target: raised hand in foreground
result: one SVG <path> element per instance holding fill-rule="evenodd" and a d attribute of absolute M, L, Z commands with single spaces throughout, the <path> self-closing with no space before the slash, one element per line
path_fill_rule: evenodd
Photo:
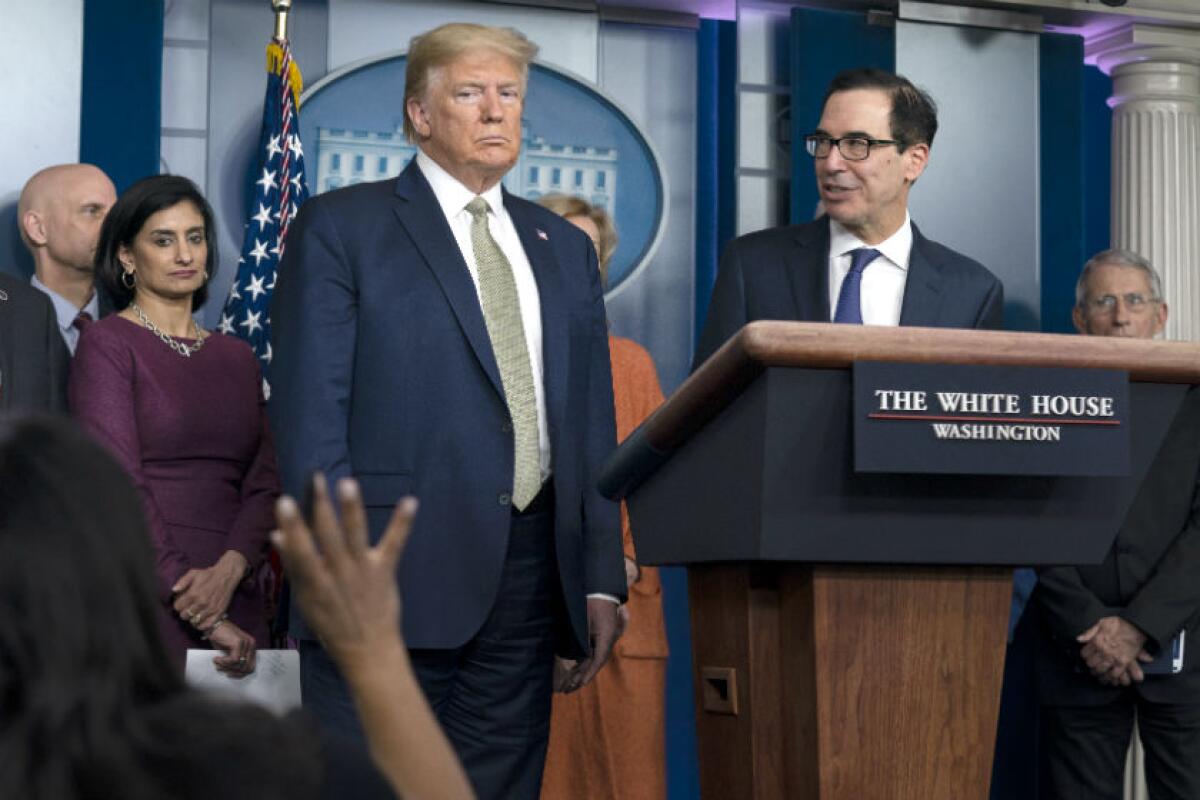
<path fill-rule="evenodd" d="M 400 632 L 400 598 L 396 583 L 396 567 L 418 506 L 412 497 L 401 500 L 376 547 L 369 546 L 366 515 L 356 481 L 345 479 L 337 483 L 341 523 L 334 512 L 324 476 L 317 474 L 313 480 L 313 532 L 309 529 L 293 499 L 284 495 L 275 506 L 279 528 L 271 537 L 282 556 L 304 617 L 337 663 L 352 692 L 374 760 L 396 792 L 405 798 L 470 798 L 474 795 L 458 760 L 437 723 L 414 676 Z"/>

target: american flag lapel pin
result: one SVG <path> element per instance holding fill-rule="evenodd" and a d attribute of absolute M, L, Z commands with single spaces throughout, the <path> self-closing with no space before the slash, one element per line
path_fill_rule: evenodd
<path fill-rule="evenodd" d="M 548 235 L 544 230 L 540 229 L 536 229 L 536 233 L 539 239 L 546 241 L 550 240 L 549 239 Z"/>

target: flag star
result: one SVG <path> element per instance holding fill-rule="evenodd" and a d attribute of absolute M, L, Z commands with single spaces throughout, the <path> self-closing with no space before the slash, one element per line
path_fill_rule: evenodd
<path fill-rule="evenodd" d="M 275 289 L 276 281 L 276 277 L 277 273 L 271 272 L 271 283 L 265 287 L 267 291 L 272 291 Z"/>
<path fill-rule="evenodd" d="M 297 158 L 303 158 L 303 151 L 299 137 L 294 134 L 288 136 L 289 147 L 292 152 L 294 152 Z"/>
<path fill-rule="evenodd" d="M 233 324 L 233 319 L 231 315 L 223 314 L 217 329 L 222 333 L 228 335 L 233 335 L 235 331 Z"/>
<path fill-rule="evenodd" d="M 266 378 L 263 378 L 262 381 L 263 392 L 264 396 L 264 400 L 269 400 L 271 392 L 270 391 L 270 386 Z"/>
<path fill-rule="evenodd" d="M 271 253 L 276 256 L 278 256 L 282 253 L 283 241 L 283 237 L 282 233 L 276 237 L 275 243 L 271 250 Z"/>
<path fill-rule="evenodd" d="M 231 285 L 230 290 L 228 297 L 230 300 L 241 299 L 241 296 L 239 290 L 239 285 L 236 279 Z"/>
<path fill-rule="evenodd" d="M 266 225 L 270 225 L 272 221 L 270 209 L 264 204 L 259 203 L 258 211 L 251 219 L 259 224 L 259 233 L 263 230 Z"/>
<path fill-rule="evenodd" d="M 265 345 L 262 355 L 260 357 L 265 363 L 270 364 L 273 358 L 272 346 L 268 340 Z"/>
<path fill-rule="evenodd" d="M 279 134 L 271 137 L 267 145 L 267 159 L 268 161 L 278 154 L 282 154 L 283 150 L 280 146 L 280 138 Z"/>
<path fill-rule="evenodd" d="M 301 182 L 303 179 L 303 172 L 297 172 L 289 181 L 294 187 L 298 193 L 301 189 Z"/>
<path fill-rule="evenodd" d="M 293 202 L 290 207 L 289 219 L 294 219 L 298 212 L 298 206 Z"/>
<path fill-rule="evenodd" d="M 260 320 L 262 312 L 259 312 L 247 310 L 245 320 L 239 323 L 239 326 L 246 328 L 246 336 L 252 336 L 256 330 L 261 330 L 262 326 Z"/>
<path fill-rule="evenodd" d="M 262 178 L 255 183 L 262 186 L 264 196 L 270 193 L 271 190 L 278 188 L 275 178 L 276 172 L 268 170 L 264 166 Z"/>
<path fill-rule="evenodd" d="M 264 278 L 260 276 L 251 276 L 250 280 L 245 290 L 253 297 L 253 302 L 257 302 L 260 295 L 267 291 L 263 285 Z"/>
<path fill-rule="evenodd" d="M 256 267 L 260 265 L 262 260 L 269 258 L 267 251 L 267 242 L 256 238 L 253 250 L 248 256 L 255 259 L 255 265 Z"/>

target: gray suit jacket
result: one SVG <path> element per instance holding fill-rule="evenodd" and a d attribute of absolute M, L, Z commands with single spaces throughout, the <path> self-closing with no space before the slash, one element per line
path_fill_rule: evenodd
<path fill-rule="evenodd" d="M 814 222 L 765 230 L 742 236 L 730 243 L 723 255 L 706 322 L 697 347 L 695 364 L 699 365 L 748 322 L 759 320 L 780 320 L 826 322 L 830 320 L 828 276 L 829 218 L 825 216 Z M 999 280 L 982 265 L 923 236 L 914 223 L 912 248 L 899 324 L 907 326 L 1002 329 L 1003 288 Z"/>
<path fill-rule="evenodd" d="M 0 273 L 0 411 L 61 411 L 65 409 L 65 386 L 69 356 L 58 329 L 52 304 L 46 296 L 23 281 L 7 274 Z"/>

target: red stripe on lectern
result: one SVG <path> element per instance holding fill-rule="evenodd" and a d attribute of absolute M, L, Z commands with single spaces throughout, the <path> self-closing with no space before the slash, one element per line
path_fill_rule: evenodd
<path fill-rule="evenodd" d="M 868 414 L 869 419 L 923 421 L 976 422 L 999 423 L 1017 423 L 1055 425 L 1060 424 L 1073 425 L 1119 426 L 1121 421 L 1113 420 L 1050 419 L 1040 418 L 985 417 L 973 416 L 951 416 L 894 414 L 877 412 Z"/>

